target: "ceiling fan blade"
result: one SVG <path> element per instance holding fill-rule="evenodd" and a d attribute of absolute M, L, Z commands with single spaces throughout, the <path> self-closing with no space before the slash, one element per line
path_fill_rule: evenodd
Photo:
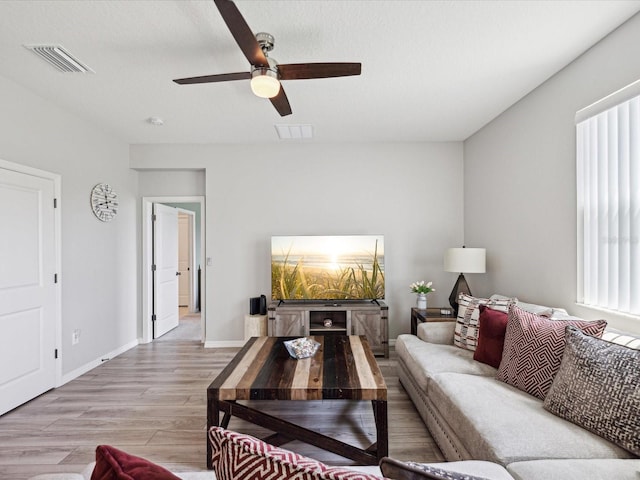
<path fill-rule="evenodd" d="M 281 116 L 286 116 L 291 114 L 292 112 L 288 99 L 285 93 L 282 85 L 281 84 L 279 92 L 275 97 L 269 98 L 272 104 Z"/>
<path fill-rule="evenodd" d="M 264 67 L 268 66 L 268 61 L 256 39 L 254 34 L 249 27 L 233 1 L 229 0 L 214 0 L 215 3 L 223 19 L 240 48 L 251 65 Z"/>
<path fill-rule="evenodd" d="M 324 78 L 348 76 L 357 75 L 361 75 L 361 63 L 343 63 L 336 62 L 332 63 L 314 63 L 292 64 L 277 64 L 279 75 L 282 80 L 308 79 L 319 78 Z"/>
<path fill-rule="evenodd" d="M 237 73 L 233 73 L 210 75 L 177 79 L 173 80 L 174 82 L 182 85 L 189 84 L 208 83 L 251 79 L 251 72 L 239 72 Z"/>

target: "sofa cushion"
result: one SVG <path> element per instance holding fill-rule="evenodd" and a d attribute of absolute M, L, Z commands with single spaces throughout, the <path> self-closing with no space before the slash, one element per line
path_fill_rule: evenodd
<path fill-rule="evenodd" d="M 454 345 L 453 341 L 456 323 L 454 319 L 449 321 L 425 322 L 418 323 L 416 336 L 425 342 L 449 345 Z"/>
<path fill-rule="evenodd" d="M 96 463 L 93 471 L 91 475 L 91 480 L 180 480 L 179 478 L 164 468 L 145 459 L 131 455 L 113 447 L 105 445 L 99 445 L 96 449 Z"/>
<path fill-rule="evenodd" d="M 638 480 L 640 469 L 640 460 L 600 459 L 564 459 L 562 460 L 542 460 L 518 462 L 508 465 L 507 469 L 516 480 L 625 480 Z"/>
<path fill-rule="evenodd" d="M 544 403 L 544 407 L 552 413 L 583 427 L 611 441 L 635 454 L 640 456 L 640 350 L 636 350 L 585 335 L 577 328 L 568 325 L 565 332 L 566 344 L 560 368 Z"/>
<path fill-rule="evenodd" d="M 602 320 L 589 321 L 583 320 L 552 320 L 523 310 L 516 306 L 512 306 L 509 310 L 503 355 L 497 374 L 498 379 L 518 388 L 541 399 L 545 397 L 552 384 L 555 375 L 560 365 L 565 343 L 564 330 L 567 325 L 572 325 L 579 328 L 587 334 L 601 336 L 606 326 L 606 321 Z"/>
<path fill-rule="evenodd" d="M 497 310 L 507 311 L 510 305 L 514 304 L 517 299 L 494 299 L 478 298 L 462 293 L 461 293 L 458 299 L 458 311 L 454 339 L 454 345 L 461 348 L 473 351 L 476 349 L 478 334 L 479 306 L 484 305 L 489 306 Z"/>
<path fill-rule="evenodd" d="M 497 462 L 504 465 L 517 461 L 546 458 L 633 458 L 632 454 L 610 442 L 545 410 L 541 400 L 491 377 L 453 373 L 434 374 L 429 383 L 429 401 L 454 432 L 472 458 Z"/>
<path fill-rule="evenodd" d="M 508 317 L 507 313 L 489 308 L 483 305 L 480 306 L 479 325 L 479 332 L 477 346 L 473 356 L 474 360 L 487 364 L 495 368 L 499 367 L 501 361 Z"/>
<path fill-rule="evenodd" d="M 209 438 L 212 448 L 212 464 L 217 480 L 245 480 L 249 478 L 257 478 L 254 473 L 258 470 L 261 474 L 260 478 L 268 478 L 272 480 L 306 479 L 311 480 L 378 480 L 382 477 L 361 472 L 356 472 L 343 467 L 331 467 L 320 462 L 274 446 L 253 437 L 217 427 L 212 427 L 209 431 Z"/>
<path fill-rule="evenodd" d="M 488 365 L 473 360 L 473 352 L 455 347 L 451 345 L 435 344 L 423 341 L 411 334 L 402 334 L 397 337 L 395 348 L 398 356 L 408 368 L 418 385 L 427 393 L 428 387 L 428 379 L 436 373 L 449 372 L 465 373 L 476 375 L 495 376 L 496 369 Z"/>

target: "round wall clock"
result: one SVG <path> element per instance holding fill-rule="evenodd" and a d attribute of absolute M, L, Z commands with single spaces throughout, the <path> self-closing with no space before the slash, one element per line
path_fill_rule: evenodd
<path fill-rule="evenodd" d="M 104 222 L 110 221 L 116 216 L 118 208 L 118 200 L 117 195 L 110 185 L 105 183 L 96 184 L 91 191 L 90 199 L 92 211 L 98 219 Z"/>

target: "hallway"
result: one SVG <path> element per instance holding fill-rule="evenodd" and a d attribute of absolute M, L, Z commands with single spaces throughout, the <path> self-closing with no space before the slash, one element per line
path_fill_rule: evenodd
<path fill-rule="evenodd" d="M 179 307 L 179 326 L 169 332 L 156 340 L 157 341 L 201 341 L 201 315 L 199 312 L 195 313 L 189 313 L 187 307 Z"/>

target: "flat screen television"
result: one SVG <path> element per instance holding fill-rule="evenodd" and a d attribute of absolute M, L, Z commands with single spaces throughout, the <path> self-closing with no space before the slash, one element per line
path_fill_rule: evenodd
<path fill-rule="evenodd" d="M 291 300 L 303 301 L 308 300 L 370 300 L 385 299 L 384 256 L 384 235 L 332 235 L 330 236 L 273 236 L 271 240 L 271 284 L 272 300 L 286 301 Z"/>

